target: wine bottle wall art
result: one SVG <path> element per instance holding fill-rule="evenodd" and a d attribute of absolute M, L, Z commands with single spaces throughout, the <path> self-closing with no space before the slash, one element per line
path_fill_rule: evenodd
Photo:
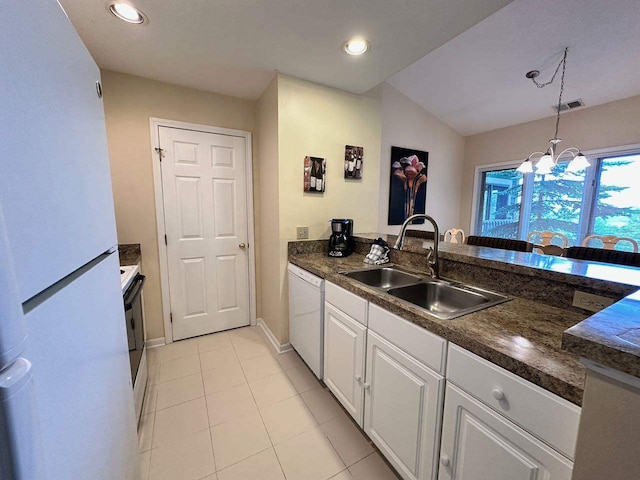
<path fill-rule="evenodd" d="M 363 169 L 363 147 L 347 145 L 345 146 L 344 177 L 346 179 L 362 179 Z"/>
<path fill-rule="evenodd" d="M 303 184 L 304 192 L 311 193 L 322 193 L 325 191 L 326 175 L 326 159 L 318 157 L 306 156 L 304 160 L 304 178 Z"/>

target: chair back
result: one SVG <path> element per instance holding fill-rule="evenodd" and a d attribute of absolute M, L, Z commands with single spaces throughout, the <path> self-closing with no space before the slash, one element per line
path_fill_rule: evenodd
<path fill-rule="evenodd" d="M 558 256 L 562 256 L 566 253 L 566 249 L 557 245 L 551 244 L 547 245 L 544 245 L 536 249 L 539 251 L 537 252 L 547 255 Z"/>
<path fill-rule="evenodd" d="M 458 243 L 463 244 L 465 241 L 465 232 L 461 229 L 452 228 L 445 231 L 444 236 L 444 241 L 451 243 Z M 461 239 L 458 241 L 458 237 Z"/>
<path fill-rule="evenodd" d="M 602 242 L 604 250 L 615 250 L 616 245 L 620 242 L 626 241 L 631 243 L 634 253 L 638 252 L 638 243 L 634 239 L 627 237 L 618 237 L 614 235 L 588 235 L 582 243 L 582 247 L 589 247 L 589 242 L 592 240 L 599 240 Z"/>
<path fill-rule="evenodd" d="M 533 237 L 539 236 L 541 240 L 540 241 L 540 245 L 544 246 L 552 244 L 552 240 L 554 237 L 558 237 L 561 239 L 562 243 L 561 247 L 565 249 L 568 245 L 568 238 L 562 233 L 545 230 L 545 231 L 531 231 L 527 237 L 527 242 L 531 242 Z"/>
<path fill-rule="evenodd" d="M 576 247 L 571 247 L 566 250 L 565 257 L 574 259 L 595 261 L 599 262 L 631 266 L 640 267 L 640 253 L 635 253 L 609 249 L 582 247 L 574 246 Z"/>
<path fill-rule="evenodd" d="M 525 241 L 501 238 L 496 237 L 476 236 L 471 235 L 467 239 L 467 245 L 483 246 L 486 247 L 502 249 L 514 251 L 527 252 L 532 252 L 533 248 L 533 244 Z"/>

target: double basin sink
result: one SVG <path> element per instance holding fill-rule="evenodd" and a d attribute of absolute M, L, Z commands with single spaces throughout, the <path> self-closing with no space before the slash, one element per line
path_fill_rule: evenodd
<path fill-rule="evenodd" d="M 431 315 L 442 320 L 449 320 L 499 304 L 509 300 L 508 297 L 492 292 L 450 281 L 406 272 L 392 266 L 390 267 L 378 267 L 340 273 L 345 276 L 387 293 L 392 296 L 427 311 Z"/>

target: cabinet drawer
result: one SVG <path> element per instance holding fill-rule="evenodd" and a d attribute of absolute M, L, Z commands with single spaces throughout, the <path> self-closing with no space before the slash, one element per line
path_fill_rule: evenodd
<path fill-rule="evenodd" d="M 363 325 L 367 326 L 367 301 L 364 299 L 330 282 L 326 282 L 325 287 L 325 300 L 343 312 Z"/>
<path fill-rule="evenodd" d="M 449 380 L 556 449 L 573 460 L 581 408 L 499 367 L 456 345 L 450 344 L 449 349 L 447 376 Z"/>
<path fill-rule="evenodd" d="M 369 305 L 368 327 L 385 339 L 439 373 L 444 374 L 446 353 L 446 340 L 413 323 L 398 316 L 374 304 Z"/>

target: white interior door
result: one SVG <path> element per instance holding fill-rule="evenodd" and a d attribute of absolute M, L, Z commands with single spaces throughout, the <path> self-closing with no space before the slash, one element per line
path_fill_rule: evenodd
<path fill-rule="evenodd" d="M 159 126 L 159 140 L 163 153 L 161 165 L 171 307 L 173 338 L 177 340 L 247 325 L 250 323 L 247 205 L 245 170 L 246 139 L 242 137 Z"/>

